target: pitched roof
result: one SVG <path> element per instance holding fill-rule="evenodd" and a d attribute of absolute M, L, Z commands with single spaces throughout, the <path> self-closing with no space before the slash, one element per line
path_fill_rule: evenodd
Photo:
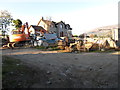
<path fill-rule="evenodd" d="M 48 25 L 50 25 L 52 22 L 48 20 L 43 20 L 43 22 L 44 22 Z"/>
<path fill-rule="evenodd" d="M 57 29 L 57 23 L 53 21 L 52 22 Z"/>
<path fill-rule="evenodd" d="M 43 27 L 34 25 L 29 26 L 32 27 L 36 30 L 40 31 L 41 30 L 45 30 Z"/>
<path fill-rule="evenodd" d="M 58 26 L 59 23 L 63 23 L 64 25 L 66 24 L 62 21 L 56 23 Z"/>
<path fill-rule="evenodd" d="M 38 26 L 41 21 L 41 20 L 48 25 L 54 24 L 57 29 L 58 24 L 60 24 L 60 23 L 64 24 L 64 25 L 67 30 L 67 26 L 71 31 L 72 29 L 69 24 L 65 24 L 65 22 L 61 21 L 60 22 L 56 22 L 48 20 L 44 20 L 43 16 L 42 19 L 41 18 L 37 25 Z"/>

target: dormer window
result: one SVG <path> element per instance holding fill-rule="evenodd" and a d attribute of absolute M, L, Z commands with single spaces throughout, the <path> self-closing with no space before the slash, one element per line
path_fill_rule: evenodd
<path fill-rule="evenodd" d="M 68 25 L 66 28 L 69 29 Z"/>
<path fill-rule="evenodd" d="M 51 25 L 49 26 L 53 27 L 55 26 Z"/>
<path fill-rule="evenodd" d="M 66 28 L 67 30 L 71 28 L 70 27 L 67 23 Z"/>

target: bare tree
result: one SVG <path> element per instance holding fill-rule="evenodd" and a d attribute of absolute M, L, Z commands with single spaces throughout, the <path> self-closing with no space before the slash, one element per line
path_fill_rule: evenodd
<path fill-rule="evenodd" d="M 47 20 L 52 21 L 52 17 L 51 16 L 47 16 L 46 19 Z"/>
<path fill-rule="evenodd" d="M 2 31 L 2 35 L 5 36 L 5 34 L 8 30 L 7 26 L 9 26 L 13 19 L 10 13 L 6 10 L 1 10 L 0 13 L 0 30 Z"/>

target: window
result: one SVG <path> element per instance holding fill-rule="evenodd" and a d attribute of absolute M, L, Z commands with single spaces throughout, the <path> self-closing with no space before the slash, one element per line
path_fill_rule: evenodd
<path fill-rule="evenodd" d="M 61 30 L 63 27 L 63 25 L 61 23 L 60 26 Z"/>
<path fill-rule="evenodd" d="M 69 28 L 69 26 L 67 26 L 67 31 Z"/>
<path fill-rule="evenodd" d="M 63 32 L 64 31 L 60 32 L 60 37 L 63 37 Z"/>
<path fill-rule="evenodd" d="M 51 27 L 53 27 L 52 23 L 50 26 Z"/>
<path fill-rule="evenodd" d="M 12 34 L 22 34 L 21 30 L 20 32 L 18 31 L 17 31 L 13 31 Z"/>

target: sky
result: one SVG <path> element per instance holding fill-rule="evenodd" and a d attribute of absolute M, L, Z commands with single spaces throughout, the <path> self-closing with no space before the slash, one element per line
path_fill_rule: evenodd
<path fill-rule="evenodd" d="M 98 27 L 110 25 L 114 25 L 118 23 L 118 4 L 119 0 L 0 0 L 0 10 L 7 10 L 10 12 L 14 19 L 18 19 L 22 20 L 23 23 L 28 22 L 30 26 L 31 25 L 37 25 L 38 22 L 43 16 L 45 20 L 47 17 L 51 17 L 53 21 L 57 22 L 62 21 L 66 23 L 66 24 L 70 24 L 71 28 L 72 28 L 72 32 L 74 35 L 78 35 L 86 32 L 90 30 L 94 29 Z"/>

